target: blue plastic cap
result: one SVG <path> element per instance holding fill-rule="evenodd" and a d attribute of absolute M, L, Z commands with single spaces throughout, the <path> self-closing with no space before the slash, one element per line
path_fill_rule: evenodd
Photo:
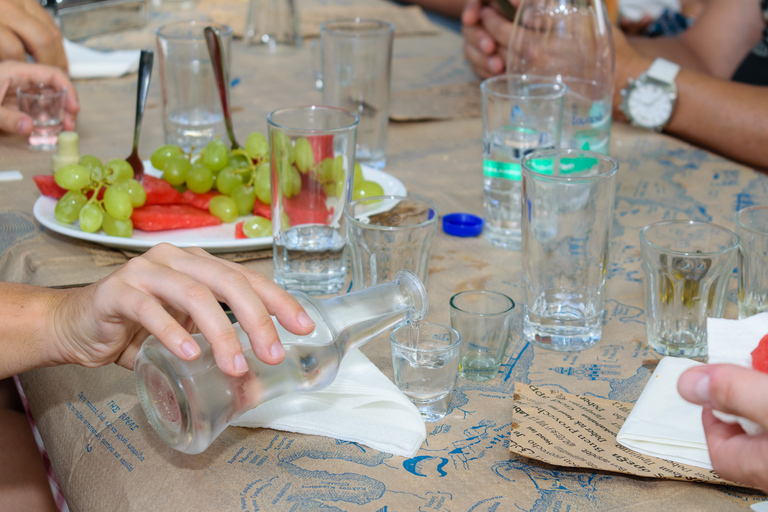
<path fill-rule="evenodd" d="M 453 213 L 443 216 L 443 228 L 444 232 L 450 235 L 460 237 L 474 237 L 481 234 L 483 227 L 483 219 L 475 215 L 464 213 Z"/>

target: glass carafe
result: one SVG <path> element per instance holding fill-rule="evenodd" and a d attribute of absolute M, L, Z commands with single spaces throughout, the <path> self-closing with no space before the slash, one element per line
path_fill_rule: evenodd
<path fill-rule="evenodd" d="M 286 353 L 285 361 L 277 365 L 268 365 L 255 357 L 245 333 L 235 323 L 250 371 L 242 377 L 233 377 L 224 373 L 216 366 L 211 348 L 200 333 L 193 336 L 203 351 L 195 361 L 183 361 L 172 354 L 153 336 L 144 343 L 136 358 L 134 369 L 138 395 L 149 422 L 166 444 L 182 452 L 193 454 L 203 452 L 230 423 L 247 411 L 275 397 L 295 392 L 319 390 L 331 384 L 346 353 L 403 322 L 416 322 L 424 318 L 428 309 L 428 298 L 423 284 L 413 272 L 404 269 L 392 281 L 332 298 L 318 299 L 297 291 L 291 292 L 316 324 L 315 330 L 308 336 L 297 336 L 287 331 L 272 317 Z"/>
<path fill-rule="evenodd" d="M 611 27 L 603 0 L 520 0 L 508 44 L 507 73 L 533 75 L 558 78 L 567 85 L 560 147 L 595 151 L 608 154 L 609 148 L 614 80 L 615 54 Z"/>

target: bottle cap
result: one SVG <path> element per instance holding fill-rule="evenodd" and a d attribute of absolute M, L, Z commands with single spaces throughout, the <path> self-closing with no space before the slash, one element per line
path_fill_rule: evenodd
<path fill-rule="evenodd" d="M 475 215 L 464 213 L 451 213 L 443 217 L 443 228 L 444 232 L 452 236 L 465 237 L 474 237 L 481 234 L 483 227 L 483 219 Z"/>

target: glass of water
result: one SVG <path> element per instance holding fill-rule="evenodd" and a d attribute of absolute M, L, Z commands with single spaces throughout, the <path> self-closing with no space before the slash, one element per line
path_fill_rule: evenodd
<path fill-rule="evenodd" d="M 394 330 L 390 335 L 395 384 L 414 404 L 427 422 L 438 421 L 446 415 L 457 376 L 461 342 L 461 335 L 454 329 L 444 325 L 426 322 L 404 324 Z"/>
<path fill-rule="evenodd" d="M 170 23 L 159 27 L 156 32 L 159 58 L 164 116 L 165 143 L 178 145 L 188 150 L 192 147 L 201 148 L 216 136 L 225 134 L 221 102 L 204 33 L 206 26 L 212 26 L 220 37 L 225 66 L 231 68 L 230 49 L 233 29 L 229 26 L 192 20 Z"/>
<path fill-rule="evenodd" d="M 20 110 L 30 116 L 33 121 L 33 128 L 28 139 L 30 149 L 36 150 L 51 151 L 56 149 L 58 141 L 58 135 L 62 130 L 64 114 L 64 107 L 67 93 L 66 89 L 58 89 L 52 86 L 42 84 L 17 88 L 17 98 Z"/>
<path fill-rule="evenodd" d="M 566 88 L 563 83 L 551 78 L 523 75 L 502 75 L 485 80 L 481 85 L 483 124 L 483 179 L 484 201 L 484 236 L 489 243 L 495 246 L 519 251 L 521 243 L 521 174 L 520 161 L 526 155 L 536 150 L 559 147 Z"/>
<path fill-rule="evenodd" d="M 745 318 L 768 310 L 768 255 L 768 206 L 751 206 L 738 211 L 736 215 L 736 232 L 740 239 L 738 299 L 739 313 L 739 318 Z"/>

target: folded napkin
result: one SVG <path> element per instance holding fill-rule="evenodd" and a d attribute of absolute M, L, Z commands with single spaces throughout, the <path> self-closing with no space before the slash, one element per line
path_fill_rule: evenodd
<path fill-rule="evenodd" d="M 617 442 L 621 445 L 640 453 L 708 469 L 712 469 L 701 418 L 702 407 L 688 402 L 681 397 L 677 390 L 677 383 L 680 376 L 687 369 L 702 363 L 687 358 L 663 357 L 640 396 L 617 436 Z"/>
<path fill-rule="evenodd" d="M 63 43 L 68 62 L 70 77 L 74 79 L 89 78 L 113 78 L 137 71 L 140 58 L 140 50 L 98 51 L 65 39 Z"/>
<path fill-rule="evenodd" d="M 426 426 L 418 410 L 400 390 L 358 350 L 353 350 L 343 358 L 336 380 L 327 388 L 315 392 L 290 394 L 273 399 L 246 413 L 234 422 L 232 426 L 261 427 L 314 435 L 320 435 L 362 444 L 383 452 L 408 457 L 414 456 L 426 438 Z"/>

